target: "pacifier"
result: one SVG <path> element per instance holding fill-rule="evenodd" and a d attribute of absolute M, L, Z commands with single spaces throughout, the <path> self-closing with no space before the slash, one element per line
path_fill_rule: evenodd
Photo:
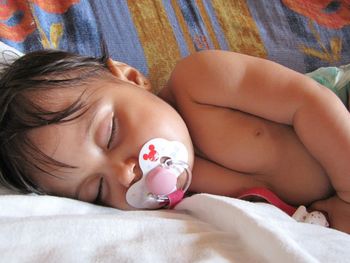
<path fill-rule="evenodd" d="M 139 154 L 139 164 L 142 171 L 142 178 L 131 186 L 126 193 L 126 202 L 135 208 L 142 209 L 156 209 L 164 207 L 168 207 L 170 208 L 174 206 L 183 199 L 184 194 L 188 189 L 191 182 L 191 172 L 187 163 L 188 161 L 188 153 L 186 147 L 181 143 L 177 141 L 171 141 L 161 138 L 154 138 L 144 144 Z"/>

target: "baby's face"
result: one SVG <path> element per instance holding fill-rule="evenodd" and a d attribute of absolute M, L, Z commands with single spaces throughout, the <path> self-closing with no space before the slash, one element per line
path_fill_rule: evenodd
<path fill-rule="evenodd" d="M 193 151 L 191 141 L 185 124 L 177 112 L 166 103 L 151 93 L 131 83 L 117 79 L 113 81 L 102 80 L 94 80 L 93 86 L 88 88 L 82 99 L 87 102 L 90 108 L 87 112 L 74 121 L 43 127 L 33 130 L 29 134 L 30 138 L 35 142 L 44 153 L 58 161 L 78 168 L 61 168 L 52 172 L 56 177 L 38 173 L 33 176 L 34 181 L 50 194 L 68 197 L 90 202 L 98 202 L 104 205 L 122 209 L 134 209 L 126 203 L 126 193 L 129 187 L 142 176 L 138 161 L 139 150 L 150 139 L 158 137 L 173 141 L 180 141 L 185 145 L 189 153 L 189 163 L 192 167 L 193 159 Z M 81 93 L 82 89 L 77 87 L 76 91 L 62 91 L 56 94 L 55 107 L 59 107 L 61 103 L 70 99 L 75 100 Z"/>

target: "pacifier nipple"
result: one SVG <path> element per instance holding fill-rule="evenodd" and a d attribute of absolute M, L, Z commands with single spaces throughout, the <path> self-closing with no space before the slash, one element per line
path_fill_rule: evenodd
<path fill-rule="evenodd" d="M 177 180 L 177 176 L 166 168 L 160 166 L 155 168 L 149 172 L 146 178 L 146 185 L 148 190 L 152 193 L 156 195 L 166 195 L 176 190 Z"/>

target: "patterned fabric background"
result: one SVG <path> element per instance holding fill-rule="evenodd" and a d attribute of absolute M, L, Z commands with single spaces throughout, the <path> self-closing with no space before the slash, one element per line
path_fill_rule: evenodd
<path fill-rule="evenodd" d="M 38 49 L 51 48 L 67 50 L 86 55 L 97 56 L 101 55 L 101 47 L 103 42 L 113 59 L 123 61 L 136 67 L 149 77 L 154 87 L 159 90 L 163 86 L 176 62 L 182 57 L 199 50 L 212 49 L 230 50 L 270 59 L 302 72 L 310 71 L 321 66 L 350 63 L 350 38 L 350 0 L 307 0 L 150 0 L 0 0 L 0 41 L 16 48 L 24 53 Z"/>

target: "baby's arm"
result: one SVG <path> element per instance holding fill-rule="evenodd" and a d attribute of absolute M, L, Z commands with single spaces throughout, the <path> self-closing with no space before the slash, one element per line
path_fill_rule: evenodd
<path fill-rule="evenodd" d="M 191 56 L 179 63 L 173 72 L 172 81 L 176 82 L 174 88 L 181 87 L 181 91 L 175 92 L 178 97 L 185 92 L 187 97 L 198 103 L 214 105 L 231 108 L 255 115 L 269 120 L 294 126 L 296 133 L 312 155 L 320 162 L 327 172 L 339 197 L 350 204 L 350 171 L 349 167 L 350 153 L 350 116 L 343 104 L 333 93 L 308 77 L 270 61 L 225 51 L 204 51 Z M 181 101 L 180 97 L 175 99 Z"/>
<path fill-rule="evenodd" d="M 350 224 L 349 220 L 350 216 L 350 205 L 349 203 L 344 201 L 337 196 L 336 195 L 332 197 L 325 200 L 321 200 L 316 202 L 311 205 L 310 210 L 311 211 L 315 210 L 318 211 L 326 212 L 327 214 L 328 219 L 331 223 L 331 227 L 347 233 L 350 234 Z"/>

